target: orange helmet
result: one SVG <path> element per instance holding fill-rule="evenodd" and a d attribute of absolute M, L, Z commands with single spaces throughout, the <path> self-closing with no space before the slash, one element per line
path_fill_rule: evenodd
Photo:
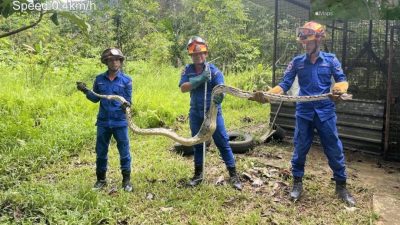
<path fill-rule="evenodd" d="M 188 42 L 187 46 L 188 54 L 190 55 L 194 53 L 207 52 L 208 52 L 208 47 L 205 41 L 205 40 L 198 36 L 193 36 Z"/>
<path fill-rule="evenodd" d="M 306 22 L 302 27 L 298 28 L 297 27 L 296 33 L 297 37 L 297 41 L 301 42 L 315 40 L 320 40 L 323 38 L 325 38 L 325 26 L 323 26 L 323 25 L 313 21 L 309 21 L 311 22 Z"/>

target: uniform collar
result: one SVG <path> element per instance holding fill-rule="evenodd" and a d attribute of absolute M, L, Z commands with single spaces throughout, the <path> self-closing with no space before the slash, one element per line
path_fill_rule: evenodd
<path fill-rule="evenodd" d="M 319 51 L 318 54 L 316 62 L 317 61 L 320 59 L 323 60 L 325 59 L 322 53 L 322 51 Z M 310 59 L 309 55 L 306 53 L 305 55 L 305 59 L 309 62 L 311 62 Z"/>
<path fill-rule="evenodd" d="M 115 80 L 116 79 L 120 76 L 122 75 L 122 73 L 120 69 L 116 74 Z M 107 79 L 109 79 L 108 76 L 108 70 L 104 73 L 104 77 Z"/>

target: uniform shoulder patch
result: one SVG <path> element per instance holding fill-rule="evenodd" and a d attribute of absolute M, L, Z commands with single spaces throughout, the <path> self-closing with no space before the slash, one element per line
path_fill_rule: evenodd
<path fill-rule="evenodd" d="M 288 72 L 292 71 L 294 65 L 293 60 L 288 64 L 288 65 L 284 73 L 288 73 Z"/>

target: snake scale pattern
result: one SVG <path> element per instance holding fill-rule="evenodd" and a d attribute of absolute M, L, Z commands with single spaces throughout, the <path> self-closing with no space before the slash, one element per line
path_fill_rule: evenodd
<path fill-rule="evenodd" d="M 209 111 L 208 111 L 200 129 L 198 133 L 193 137 L 186 138 L 179 135 L 170 129 L 162 128 L 153 128 L 143 129 L 134 124 L 129 106 L 126 109 L 126 116 L 130 128 L 134 133 L 142 135 L 161 135 L 170 138 L 179 143 L 186 146 L 190 146 L 205 142 L 210 139 L 216 128 L 217 107 L 213 101 L 211 101 L 211 105 Z M 330 93 L 312 96 L 293 96 L 274 94 L 263 92 L 264 96 L 268 98 L 271 101 L 300 102 L 306 102 L 324 100 L 329 98 L 332 94 Z M 211 99 L 212 99 L 214 95 L 222 93 L 229 94 L 236 97 L 247 99 L 254 97 L 254 92 L 245 91 L 226 85 L 218 85 L 213 88 Z M 102 99 L 115 100 L 124 103 L 128 102 L 122 97 L 117 95 L 101 95 L 92 91 L 94 95 Z M 342 100 L 349 100 L 353 98 L 350 94 L 344 94 L 339 97 Z"/>

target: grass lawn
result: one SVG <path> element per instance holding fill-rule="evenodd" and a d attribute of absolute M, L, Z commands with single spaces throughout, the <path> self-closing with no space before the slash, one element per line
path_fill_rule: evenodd
<path fill-rule="evenodd" d="M 325 159 L 309 160 L 305 180 L 305 192 L 301 201 L 294 203 L 288 200 L 288 193 L 291 182 L 290 171 L 290 158 L 292 147 L 289 142 L 260 145 L 247 154 L 236 156 L 238 170 L 262 181 L 262 186 L 253 186 L 251 181 L 243 179 L 244 188 L 242 192 L 236 191 L 227 184 L 219 185 L 214 184 L 222 176 L 228 181 L 228 174 L 214 144 L 206 157 L 206 181 L 197 188 L 188 188 L 184 185 L 193 174 L 193 161 L 191 157 L 185 158 L 172 151 L 173 141 L 161 136 L 142 136 L 131 134 L 131 151 L 133 159 L 132 175 L 134 186 L 133 193 L 125 193 L 120 189 L 121 179 L 117 149 L 114 140 L 111 145 L 109 157 L 108 187 L 98 193 L 91 189 L 95 181 L 94 124 L 98 106 L 86 100 L 82 94 L 75 91 L 74 82 L 79 79 L 91 82 L 98 70 L 82 65 L 82 74 L 76 77 L 50 79 L 39 87 L 30 86 L 28 81 L 22 78 L 16 83 L 6 78 L 8 74 L 0 75 L 6 85 L 0 86 L 0 91 L 7 94 L 0 97 L 0 112 L 2 116 L 0 183 L 0 224 L 219 224 L 372 224 L 378 217 L 372 210 L 372 191 L 357 182 L 357 178 L 350 173 L 350 188 L 358 202 L 357 210 L 347 209 L 334 195 L 334 185 L 330 180 L 331 175 Z M 129 64 L 125 70 L 134 78 L 134 121 L 142 127 L 154 127 L 163 126 L 171 128 L 184 136 L 190 136 L 188 122 L 176 118 L 187 118 L 189 106 L 189 94 L 181 94 L 178 88 L 179 70 L 171 67 L 155 68 L 143 63 Z M 266 124 L 269 118 L 269 104 L 262 105 L 227 95 L 222 106 L 227 130 L 245 130 L 256 138 L 266 131 Z M 236 87 L 239 81 L 246 82 L 247 76 L 231 75 L 226 78 L 226 83 Z"/>

